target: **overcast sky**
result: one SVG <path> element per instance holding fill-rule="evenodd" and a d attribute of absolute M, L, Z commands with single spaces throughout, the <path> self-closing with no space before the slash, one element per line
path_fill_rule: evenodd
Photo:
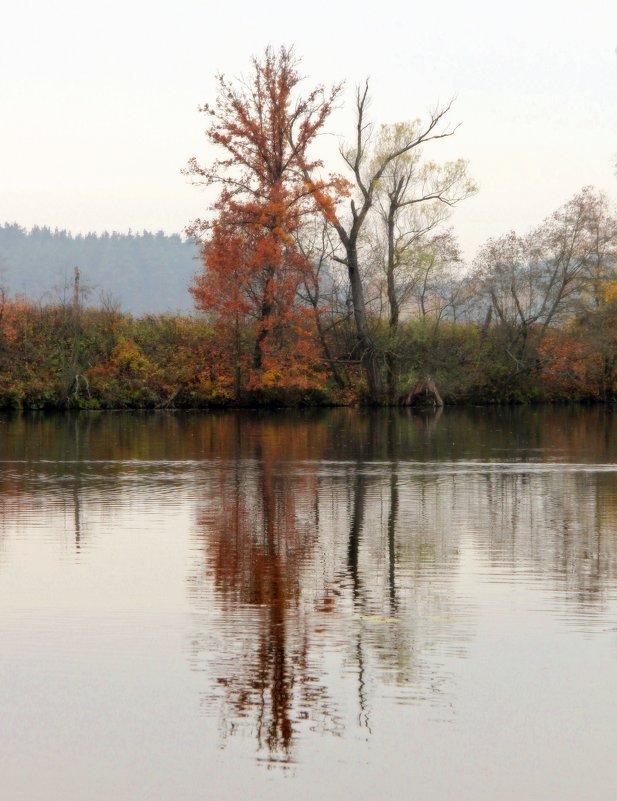
<path fill-rule="evenodd" d="M 362 13 L 358 1 L 314 0 L 310 3 L 185 0 L 111 0 L 97 4 L 76 0 L 7 0 L 0 29 L 0 221 L 65 228 L 76 232 L 137 229 L 181 231 L 190 220 L 203 214 L 206 198 L 179 173 L 191 155 L 208 160 L 199 105 L 215 97 L 215 73 L 246 74 L 251 54 L 260 54 L 266 45 L 295 45 L 308 86 L 345 80 L 349 102 L 355 85 L 370 75 L 373 119 L 382 123 L 421 117 L 434 104 L 457 97 L 450 119 L 463 123 L 454 138 L 431 145 L 431 159 L 465 157 L 481 192 L 455 212 L 453 222 L 468 258 L 486 238 L 513 228 L 524 230 L 542 219 L 586 184 L 594 184 L 617 200 L 617 0 L 519 0 L 511 5 L 485 0 L 419 2 L 415 0 L 379 0 Z M 351 102 L 328 125 L 333 134 L 351 132 Z"/>

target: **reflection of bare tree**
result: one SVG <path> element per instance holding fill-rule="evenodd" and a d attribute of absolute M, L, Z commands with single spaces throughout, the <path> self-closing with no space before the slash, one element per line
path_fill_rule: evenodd
<path fill-rule="evenodd" d="M 477 563 L 496 580 L 538 585 L 558 611 L 575 617 L 602 609 L 617 580 L 617 473 L 594 463 L 611 462 L 617 449 L 617 419 L 605 410 L 446 410 L 438 417 L 397 410 L 359 412 L 346 409 L 329 413 L 129 416 L 20 417 L 12 421 L 0 443 L 0 533 L 59 518 L 57 529 L 78 547 L 84 546 L 84 510 L 103 509 L 110 496 L 116 501 L 150 489 L 163 504 L 167 492 L 200 499 L 190 593 L 196 618 L 192 666 L 208 672 L 209 700 L 220 708 L 225 732 L 248 730 L 266 754 L 281 761 L 293 757 L 294 744 L 310 730 L 339 732 L 351 720 L 378 727 L 381 696 L 434 704 L 444 709 L 452 698 L 451 659 L 465 656 L 474 608 L 460 594 L 478 577 L 460 572 Z M 353 715 L 344 705 L 353 697 Z"/>
<path fill-rule="evenodd" d="M 398 451 L 396 444 L 396 421 L 394 415 L 390 413 L 387 423 L 387 433 L 388 455 L 391 462 L 390 485 L 390 500 L 387 524 L 388 556 L 388 567 L 390 614 L 395 617 L 397 613 L 396 582 L 396 532 L 399 510 L 399 493 L 397 463 Z M 439 416 L 442 412 L 442 407 L 438 407 Z"/>
<path fill-rule="evenodd" d="M 614 472 L 591 472 L 584 466 L 530 466 L 495 469 L 487 468 L 480 486 L 465 494 L 464 514 L 475 528 L 479 547 L 488 554 L 492 565 L 506 571 L 512 577 L 536 573 L 544 585 L 548 582 L 558 594 L 574 602 L 579 612 L 592 611 L 605 603 L 606 595 L 617 575 L 617 477 Z M 476 520 L 487 520 L 485 525 L 477 527 Z"/>
<path fill-rule="evenodd" d="M 76 482 L 73 487 L 73 511 L 74 537 L 75 549 L 78 553 L 81 547 L 82 527 L 82 517 L 79 487 Z"/>
<path fill-rule="evenodd" d="M 40 414 L 18 416 L 5 425 L 12 436 L 0 443 L 0 528 L 7 524 L 27 523 L 40 509 L 42 513 L 53 500 L 53 508 L 62 512 L 65 532 L 71 539 L 77 553 L 81 548 L 83 535 L 84 463 L 83 441 L 87 441 L 91 421 L 82 419 L 76 414 L 68 414 L 55 418 L 46 418 Z M 47 422 L 45 436 L 49 430 L 49 419 L 54 420 L 53 437 L 44 436 L 39 424 Z M 10 445 L 17 445 L 19 450 L 13 450 Z"/>
<path fill-rule="evenodd" d="M 349 658 L 356 661 L 361 722 L 368 726 L 368 676 L 378 677 L 381 683 L 396 683 L 402 693 L 418 698 L 437 697 L 447 681 L 444 666 L 451 640 L 463 645 L 468 636 L 466 611 L 460 607 L 454 615 L 455 598 L 449 588 L 458 568 L 458 552 L 455 529 L 442 527 L 430 507 L 430 494 L 435 482 L 421 473 L 405 478 L 405 465 L 414 453 L 405 447 L 410 426 L 429 438 L 436 429 L 437 415 L 422 416 L 391 410 L 367 420 L 362 453 L 365 460 L 357 462 L 350 483 L 353 490 L 347 553 L 347 564 L 355 616 L 355 645 L 349 648 Z M 457 647 L 457 654 L 464 653 L 464 647 Z"/>
<path fill-rule="evenodd" d="M 361 610 L 364 605 L 364 597 L 362 587 L 362 581 L 359 571 L 359 557 L 360 541 L 363 524 L 366 492 L 366 477 L 362 473 L 362 464 L 360 463 L 356 469 L 352 485 L 352 509 L 349 532 L 349 539 L 347 549 L 347 567 L 351 580 L 353 604 L 355 608 Z"/>
<path fill-rule="evenodd" d="M 366 499 L 366 477 L 362 472 L 362 462 L 356 465 L 355 474 L 352 485 L 352 507 L 347 550 L 347 567 L 351 583 L 353 607 L 356 614 L 361 615 L 366 608 L 366 601 L 359 569 L 359 554 Z M 358 626 L 355 633 L 355 646 L 353 651 L 357 667 L 359 715 L 358 719 L 360 724 L 370 730 L 370 720 L 367 701 L 366 675 L 365 661 L 363 647 L 363 626 Z"/>
<path fill-rule="evenodd" d="M 449 641 L 464 642 L 468 630 L 452 612 L 455 601 L 449 587 L 458 565 L 455 532 L 434 531 L 430 524 L 430 510 L 424 509 L 426 525 L 408 528 L 409 510 L 425 503 L 430 480 L 401 481 L 400 438 L 406 434 L 409 418 L 394 411 L 389 415 L 368 413 L 362 422 L 358 459 L 336 463 L 327 459 L 331 436 L 341 436 L 316 421 L 304 427 L 294 423 L 288 433 L 271 419 L 227 418 L 235 433 L 221 430 L 218 440 L 228 444 L 216 488 L 199 517 L 199 558 L 191 589 L 197 608 L 217 609 L 218 624 L 195 639 L 193 666 L 209 671 L 215 687 L 208 700 L 221 710 L 224 735 L 248 727 L 270 759 L 290 759 L 295 738 L 304 725 L 337 732 L 342 725 L 330 685 L 341 681 L 326 669 L 327 656 L 338 653 L 344 660 L 345 681 L 355 680 L 358 723 L 371 732 L 371 699 L 380 685 L 394 681 L 414 698 L 438 697 L 447 679 L 443 666 Z"/>
<path fill-rule="evenodd" d="M 82 480 L 82 469 L 77 469 L 74 476 L 72 493 L 73 509 L 74 541 L 76 552 L 80 552 L 82 535 L 82 513 L 81 502 Z M 73 460 L 76 465 L 80 465 L 81 458 L 80 447 L 80 430 L 77 417 L 73 417 L 74 429 L 73 437 L 74 449 Z"/>

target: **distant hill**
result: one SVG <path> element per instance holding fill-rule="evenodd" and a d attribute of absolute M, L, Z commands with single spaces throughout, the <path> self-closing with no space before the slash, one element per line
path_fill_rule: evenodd
<path fill-rule="evenodd" d="M 176 234 L 167 235 L 162 232 L 112 233 L 73 235 L 65 230 L 52 230 L 46 227 L 35 227 L 28 231 L 16 224 L 0 225 L 0 284 L 8 289 L 11 294 L 21 293 L 33 298 L 51 300 L 62 296 L 72 280 L 74 267 L 80 267 L 83 285 L 90 290 L 86 300 L 88 304 L 97 305 L 104 294 L 120 302 L 121 309 L 136 315 L 166 312 L 191 312 L 194 308 L 188 286 L 193 276 L 200 268 L 197 245 Z"/>

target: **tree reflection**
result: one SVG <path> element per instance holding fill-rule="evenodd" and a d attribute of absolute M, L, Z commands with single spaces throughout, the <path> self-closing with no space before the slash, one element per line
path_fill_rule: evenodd
<path fill-rule="evenodd" d="M 220 479 L 198 518 L 201 558 L 192 579 L 192 594 L 198 608 L 217 610 L 217 642 L 206 632 L 194 638 L 193 665 L 211 674 L 215 688 L 208 701 L 219 706 L 224 738 L 244 727 L 251 730 L 269 759 L 291 760 L 294 740 L 304 727 L 340 733 L 344 715 L 338 703 L 342 682 L 355 677 L 358 723 L 371 732 L 370 697 L 378 683 L 392 680 L 422 696 L 440 691 L 436 674 L 443 674 L 437 642 L 449 639 L 437 633 L 455 617 L 442 614 L 449 597 L 442 584 L 450 582 L 457 567 L 456 548 L 449 542 L 442 551 L 431 530 L 403 533 L 404 540 L 418 539 L 417 548 L 400 547 L 398 449 L 399 426 L 409 422 L 395 411 L 390 418 L 370 413 L 361 422 L 359 458 L 337 464 L 326 460 L 333 433 L 316 420 L 304 426 L 295 423 L 290 431 L 272 420 L 234 419 L 235 434 L 220 433 L 231 448 L 222 462 Z M 426 569 L 426 555 L 430 550 L 439 561 L 442 582 L 433 586 L 435 561 Z M 402 591 L 397 586 L 397 571 L 402 564 L 407 580 Z M 337 676 L 326 663 L 344 658 Z M 456 626 L 455 640 L 465 641 L 466 627 Z M 393 457 L 373 468 L 377 459 Z"/>
<path fill-rule="evenodd" d="M 575 605 L 578 614 L 593 613 L 605 605 L 607 596 L 617 579 L 617 475 L 613 472 L 590 472 L 580 467 L 568 474 L 531 464 L 526 468 L 485 474 L 481 491 L 467 494 L 466 501 L 468 516 L 485 517 L 488 524 L 477 532 L 478 545 L 487 555 L 492 566 L 497 567 L 513 578 L 530 570 L 552 586 L 555 592 Z"/>
<path fill-rule="evenodd" d="M 451 660 L 464 657 L 474 632 L 474 593 L 482 580 L 541 589 L 555 613 L 586 627 L 612 602 L 617 584 L 617 475 L 613 464 L 617 450 L 617 417 L 606 409 L 587 409 L 447 409 L 438 416 L 398 410 L 186 415 L 23 415 L 4 420 L 0 445 L 0 547 L 18 532 L 38 531 L 80 550 L 106 534 L 104 525 L 93 530 L 86 524 L 96 510 L 111 524 L 115 506 L 148 496 L 157 500 L 160 512 L 170 494 L 198 507 L 189 576 L 193 627 L 191 666 L 203 672 L 207 706 L 220 712 L 223 737 L 248 732 L 267 760 L 293 760 L 296 744 L 314 731 L 338 734 L 351 725 L 377 731 L 386 697 L 397 703 L 428 703 L 447 714 L 456 693 Z"/>
<path fill-rule="evenodd" d="M 213 421 L 211 439 L 221 466 L 218 480 L 207 485 L 208 498 L 199 515 L 199 557 L 191 583 L 196 608 L 217 610 L 217 623 L 196 636 L 192 663 L 212 676 L 215 688 L 208 701 L 218 703 L 225 737 L 243 728 L 251 732 L 269 759 L 292 760 L 295 740 L 309 729 L 339 733 L 353 719 L 368 731 L 375 730 L 375 699 L 390 687 L 400 701 L 435 704 L 447 711 L 455 694 L 449 660 L 464 657 L 473 631 L 473 606 L 455 590 L 461 570 L 461 548 L 477 552 L 511 581 L 535 563 L 538 577 L 576 605 L 601 604 L 612 581 L 617 581 L 615 522 L 617 495 L 614 474 L 598 475 L 534 465 L 533 460 L 551 430 L 565 437 L 562 417 L 510 414 L 487 421 L 471 411 L 453 421 L 447 414 L 423 416 L 404 411 L 354 413 L 346 410 L 323 416 L 291 417 L 237 415 Z M 344 707 L 345 683 L 355 683 L 356 708 L 352 716 Z M 614 433 L 609 424 L 594 447 L 604 452 Z M 585 439 L 575 425 L 566 442 L 582 447 Z M 594 427 L 584 415 L 573 420 L 591 435 Z M 591 458 L 587 445 L 584 453 L 568 452 L 569 460 Z M 513 463 L 500 462 L 506 445 Z"/>
<path fill-rule="evenodd" d="M 223 701 L 224 730 L 228 732 L 252 715 L 259 748 L 266 750 L 270 758 L 290 760 L 294 732 L 304 719 L 335 731 L 337 724 L 329 696 L 312 659 L 310 644 L 313 635 L 306 606 L 311 597 L 302 584 L 302 571 L 315 554 L 318 508 L 314 500 L 317 485 L 315 476 L 289 475 L 289 457 L 302 461 L 315 445 L 314 432 L 300 426 L 294 429 L 293 442 L 282 436 L 277 425 L 245 422 L 239 417 L 234 420 L 235 436 L 230 455 L 223 465 L 218 496 L 199 517 L 208 578 L 214 583 L 216 603 L 227 637 L 242 637 L 244 647 L 218 657 L 215 695 Z M 199 600 L 202 576 L 195 577 Z"/>

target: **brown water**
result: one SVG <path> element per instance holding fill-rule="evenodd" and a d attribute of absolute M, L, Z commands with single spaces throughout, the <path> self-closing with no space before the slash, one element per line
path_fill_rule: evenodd
<path fill-rule="evenodd" d="M 613 800 L 617 789 L 617 410 L 597 409 L 447 409 L 439 416 L 353 411 L 216 414 L 95 414 L 0 417 L 0 798 L 5 801 L 169 801 L 271 799 L 333 799 Z"/>

